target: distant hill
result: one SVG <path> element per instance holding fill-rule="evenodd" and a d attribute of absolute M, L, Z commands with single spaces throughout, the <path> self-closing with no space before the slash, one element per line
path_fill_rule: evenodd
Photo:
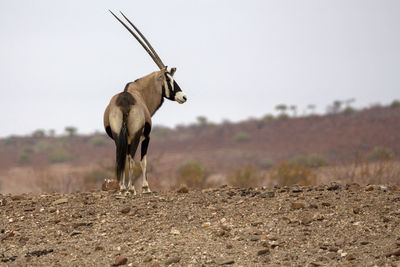
<path fill-rule="evenodd" d="M 252 166 L 262 169 L 265 161 L 273 165 L 285 160 L 290 160 L 301 155 L 305 156 L 315 154 L 331 165 L 346 164 L 358 159 L 363 159 L 377 147 L 388 149 L 396 158 L 400 151 L 400 107 L 376 107 L 359 111 L 343 112 L 334 114 L 297 117 L 280 116 L 276 118 L 268 116 L 262 119 L 253 119 L 237 123 L 226 122 L 219 124 L 210 123 L 205 119 L 188 126 L 181 126 L 174 129 L 157 126 L 153 129 L 149 151 L 150 176 L 158 177 L 154 180 L 158 185 L 169 184 L 175 179 L 179 169 L 185 162 L 192 161 L 202 165 L 207 171 L 207 175 L 218 174 L 226 174 L 244 166 Z M 10 170 L 23 169 L 35 172 L 49 169 L 54 177 L 59 165 L 72 167 L 71 172 L 84 179 L 102 180 L 102 176 L 112 177 L 115 151 L 114 143 L 106 135 L 98 134 L 89 136 L 74 136 L 52 137 L 45 136 L 19 137 L 8 137 L 0 141 L 0 181 L 9 179 Z"/>

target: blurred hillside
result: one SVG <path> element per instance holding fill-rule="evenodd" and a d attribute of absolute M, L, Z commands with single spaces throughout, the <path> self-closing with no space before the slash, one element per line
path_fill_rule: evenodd
<path fill-rule="evenodd" d="M 344 108 L 333 105 L 326 115 L 318 115 L 296 116 L 296 112 L 289 116 L 287 112 L 290 108 L 276 106 L 281 113 L 277 116 L 267 115 L 238 123 L 224 122 L 220 124 L 211 123 L 204 117 L 199 117 L 197 122 L 186 126 L 178 126 L 174 129 L 158 126 L 153 127 L 149 152 L 149 183 L 155 189 L 165 189 L 182 182 L 197 187 L 226 183 L 236 186 L 247 186 L 279 183 L 283 184 L 300 183 L 304 184 L 326 182 L 333 179 L 357 181 L 363 183 L 384 181 L 388 183 L 398 183 L 400 171 L 397 162 L 400 151 L 400 102 L 394 101 L 390 106 L 377 106 L 357 111 L 349 106 Z M 68 192 L 98 188 L 103 178 L 113 178 L 115 145 L 104 133 L 82 137 L 74 127 L 66 127 L 66 136 L 56 136 L 39 129 L 27 137 L 11 136 L 0 141 L 0 192 L 12 193 L 31 191 L 36 192 L 49 191 Z M 135 173 L 140 174 L 140 167 L 136 167 Z"/>

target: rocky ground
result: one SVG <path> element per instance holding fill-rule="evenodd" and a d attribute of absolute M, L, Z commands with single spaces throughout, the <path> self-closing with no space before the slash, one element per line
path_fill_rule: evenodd
<path fill-rule="evenodd" d="M 92 192 L 88 193 L 37 195 L 32 194 L 14 195 L 0 195 L 0 265 L 11 266 L 108 266 L 112 265 L 145 266 L 213 266 L 222 265 L 245 266 L 400 266 L 400 188 L 374 185 L 362 186 L 355 184 L 331 184 L 323 186 L 244 189 L 224 187 L 199 191 L 186 190 L 183 186 L 179 192 L 160 192 L 149 195 L 122 198 L 113 192 Z"/>

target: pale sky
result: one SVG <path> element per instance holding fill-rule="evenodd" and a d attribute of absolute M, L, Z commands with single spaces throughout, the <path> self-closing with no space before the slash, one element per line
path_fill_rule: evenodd
<path fill-rule="evenodd" d="M 97 130 L 103 132 L 103 112 L 112 95 L 122 91 L 126 83 L 159 69 L 141 46 L 111 15 L 108 10 L 123 11 L 147 37 L 166 65 L 177 68 L 175 78 L 188 97 L 188 101 L 182 105 L 167 100 L 153 118 L 153 124 L 172 126 L 194 122 L 202 114 L 215 123 L 225 119 L 237 121 L 274 112 L 277 104 L 297 105 L 300 112 L 309 104 L 315 104 L 319 112 L 325 112 L 326 107 L 335 100 L 356 98 L 355 107 L 364 107 L 377 102 L 387 104 L 400 97 L 400 1 L 334 0 L 330 1 L 318 0 L 313 1 L 287 0 L 272 1 L 260 0 L 235 1 L 229 0 L 110 1 L 1 0 L 0 5 L 0 88 L 2 95 L 0 99 L 0 136 L 29 134 L 38 129 L 54 129 L 60 135 L 66 126 L 76 126 L 80 133 L 92 133 Z"/>

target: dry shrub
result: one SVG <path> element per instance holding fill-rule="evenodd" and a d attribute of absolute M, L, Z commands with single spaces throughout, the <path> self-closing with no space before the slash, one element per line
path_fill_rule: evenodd
<path fill-rule="evenodd" d="M 358 182 L 364 184 L 400 184 L 400 162 L 392 160 L 381 160 L 372 162 L 364 160 L 360 161 L 354 161 L 353 163 L 345 165 L 337 166 L 327 169 L 329 176 L 337 177 L 339 179 L 346 181 Z"/>
<path fill-rule="evenodd" d="M 235 171 L 228 175 L 227 180 L 229 184 L 235 187 L 249 187 L 258 186 L 264 179 L 263 175 L 256 169 L 254 167 L 250 166 L 245 166 L 247 167 L 235 169 Z"/>
<path fill-rule="evenodd" d="M 369 152 L 366 156 L 367 159 L 373 161 L 386 161 L 391 159 L 394 158 L 395 155 L 392 149 L 386 147 L 378 146 L 373 149 L 373 150 Z"/>
<path fill-rule="evenodd" d="M 204 166 L 200 163 L 192 161 L 189 161 L 180 166 L 178 170 L 178 175 L 176 179 L 176 183 L 178 186 L 182 184 L 184 184 L 192 188 L 198 188 L 200 189 L 206 187 L 206 183 L 207 171 Z"/>
<path fill-rule="evenodd" d="M 271 178 L 276 181 L 280 185 L 293 185 L 291 184 L 308 185 L 316 183 L 316 176 L 311 168 L 295 163 L 283 161 L 276 166 L 276 167 L 272 169 Z"/>

